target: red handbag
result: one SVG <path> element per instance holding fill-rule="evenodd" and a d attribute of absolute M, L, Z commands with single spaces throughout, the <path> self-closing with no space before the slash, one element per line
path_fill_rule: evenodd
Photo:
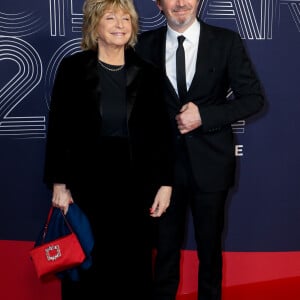
<path fill-rule="evenodd" d="M 47 233 L 48 226 L 53 212 L 53 206 L 51 206 L 48 216 L 47 221 L 44 227 L 43 235 L 43 239 L 41 245 L 37 246 L 30 250 L 30 256 L 32 260 L 37 274 L 39 279 L 46 280 L 50 279 L 55 276 L 56 273 L 66 270 L 79 265 L 85 260 L 86 256 L 76 235 L 73 231 L 70 225 L 62 211 L 61 212 L 67 225 L 70 230 L 70 233 L 66 235 L 56 239 L 49 242 L 44 243 L 45 238 Z"/>

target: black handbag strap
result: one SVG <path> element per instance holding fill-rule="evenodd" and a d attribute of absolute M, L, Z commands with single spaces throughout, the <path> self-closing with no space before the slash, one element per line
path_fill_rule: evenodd
<path fill-rule="evenodd" d="M 53 214 L 54 208 L 55 207 L 51 206 L 49 211 L 48 214 L 47 219 L 45 224 L 43 233 L 42 237 L 42 241 L 41 244 L 43 244 L 45 240 L 46 235 L 48 230 L 48 228 L 52 214 Z M 60 209 L 60 211 L 64 219 L 64 220 L 70 231 L 71 232 L 73 232 L 72 228 L 68 221 L 67 220 L 67 219 L 64 213 L 63 214 L 63 210 Z"/>

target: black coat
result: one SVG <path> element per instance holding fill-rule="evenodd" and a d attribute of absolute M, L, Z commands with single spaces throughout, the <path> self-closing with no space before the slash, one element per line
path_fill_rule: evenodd
<path fill-rule="evenodd" d="M 195 74 L 188 92 L 186 100 L 194 102 L 199 108 L 202 121 L 201 127 L 185 135 L 187 154 L 189 158 L 195 179 L 202 190 L 207 191 L 217 191 L 226 189 L 234 183 L 236 163 L 235 158 L 235 144 L 231 124 L 257 113 L 262 107 L 264 103 L 263 91 L 259 79 L 255 73 L 241 40 L 238 34 L 229 30 L 209 25 L 200 20 L 200 35 Z M 156 30 L 144 32 L 140 35 L 136 50 L 142 57 L 160 67 L 165 75 L 166 97 L 170 114 L 173 121 L 181 106 L 178 97 L 165 72 L 165 47 L 167 27 L 162 27 Z M 227 95 L 230 87 L 235 95 L 235 100 L 228 100 Z M 174 135 L 177 135 L 176 124 L 174 124 Z"/>
<path fill-rule="evenodd" d="M 58 69 L 53 89 L 50 109 L 46 148 L 44 181 L 50 186 L 54 183 L 65 183 L 71 190 L 75 186 L 94 183 L 99 185 L 99 177 L 106 177 L 101 172 L 101 166 L 98 162 L 106 159 L 99 157 L 99 143 L 101 132 L 101 79 L 99 75 L 97 53 L 93 51 L 83 51 L 63 59 Z M 142 60 L 130 49 L 125 53 L 126 74 L 127 117 L 131 155 L 136 175 L 140 182 L 161 185 L 172 185 L 172 157 L 170 145 L 170 137 L 168 117 L 164 105 L 160 75 L 157 69 Z"/>

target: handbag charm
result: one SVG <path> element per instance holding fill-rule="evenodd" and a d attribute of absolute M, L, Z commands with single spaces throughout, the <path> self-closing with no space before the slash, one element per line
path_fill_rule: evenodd
<path fill-rule="evenodd" d="M 46 255 L 48 261 L 53 261 L 59 258 L 60 256 L 61 258 L 61 253 L 59 245 L 58 244 L 56 245 L 50 246 L 45 249 Z"/>

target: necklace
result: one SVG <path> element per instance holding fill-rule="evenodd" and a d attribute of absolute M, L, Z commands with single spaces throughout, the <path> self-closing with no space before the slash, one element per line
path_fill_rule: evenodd
<path fill-rule="evenodd" d="M 107 66 L 114 66 L 112 65 L 111 65 L 104 63 L 99 60 L 98 59 L 98 63 L 105 69 L 112 72 L 116 72 L 122 70 L 124 68 L 125 64 L 124 64 L 120 66 L 115 66 L 115 68 L 111 68 Z"/>

